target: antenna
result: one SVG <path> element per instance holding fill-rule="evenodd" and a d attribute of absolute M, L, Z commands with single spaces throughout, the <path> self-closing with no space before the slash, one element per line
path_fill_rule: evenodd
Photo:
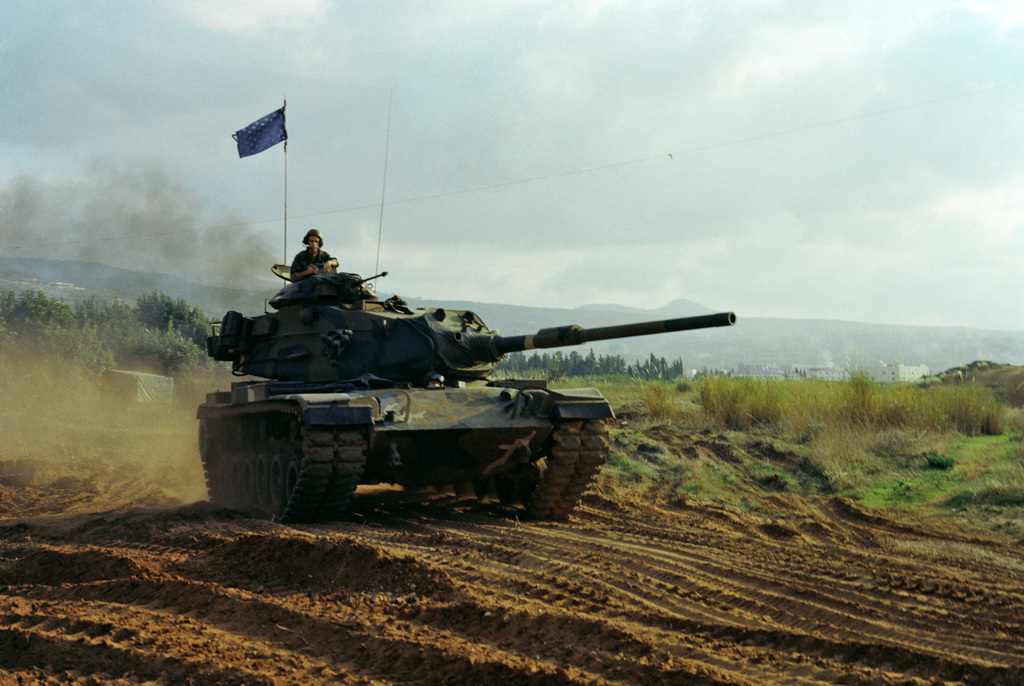
<path fill-rule="evenodd" d="M 288 142 L 286 137 L 284 141 L 283 152 L 284 150 L 284 216 L 283 239 L 283 263 L 288 265 L 287 221 L 288 219 L 287 200 L 288 193 L 287 174 L 287 148 Z M 281 113 L 284 113 L 286 106 L 286 99 L 285 97 Z"/>
<path fill-rule="evenodd" d="M 379 219 L 378 242 L 376 260 L 374 271 L 376 273 L 380 273 L 379 267 L 383 220 L 386 190 L 386 181 L 388 164 L 391 120 L 392 111 L 393 89 L 389 91 L 389 104 L 387 130 L 385 152 L 384 167 L 381 198 Z M 376 281 L 373 286 L 376 288 Z"/>

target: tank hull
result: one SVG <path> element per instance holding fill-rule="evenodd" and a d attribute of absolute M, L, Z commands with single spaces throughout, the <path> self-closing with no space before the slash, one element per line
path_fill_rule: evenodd
<path fill-rule="evenodd" d="M 264 313 L 253 317 L 229 310 L 207 338 L 207 353 L 213 360 L 231 363 L 233 373 L 269 381 L 236 383 L 231 390 L 211 394 L 199 409 L 201 454 L 211 499 L 218 503 L 257 509 L 286 521 L 321 521 L 346 515 L 358 485 L 385 483 L 410 487 L 455 485 L 458 492 L 494 493 L 503 503 L 521 508 L 528 517 L 565 519 L 608 455 L 606 420 L 614 415 L 607 401 L 594 389 L 550 390 L 541 382 L 489 380 L 497 365 L 510 352 L 579 345 L 589 342 L 732 325 L 736 316 L 726 313 L 583 329 L 574 325 L 542 329 L 534 334 L 501 336 L 472 311 L 441 308 L 411 308 L 397 295 L 382 301 L 358 274 L 315 275 L 289 284 L 270 300 Z"/>
<path fill-rule="evenodd" d="M 210 394 L 198 411 L 201 455 L 211 501 L 217 504 L 252 509 L 290 523 L 340 519 L 350 511 L 353 492 L 362 484 L 396 484 L 408 488 L 456 486 L 457 492 L 466 492 L 470 484 L 480 498 L 492 493 L 507 505 L 522 509 L 525 515 L 545 519 L 565 519 L 609 454 L 604 421 L 614 415 L 609 404 L 595 389 L 552 390 L 527 384 L 431 388 L 392 388 L 335 393 L 309 392 L 268 382 L 234 384 L 231 391 Z"/>

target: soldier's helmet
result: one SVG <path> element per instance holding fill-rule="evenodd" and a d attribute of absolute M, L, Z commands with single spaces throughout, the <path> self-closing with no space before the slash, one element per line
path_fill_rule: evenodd
<path fill-rule="evenodd" d="M 320 248 L 324 247 L 323 237 L 320 231 L 316 229 L 310 229 L 305 235 L 302 241 L 303 244 L 308 245 L 308 239 L 312 236 L 318 237 L 320 240 Z"/>

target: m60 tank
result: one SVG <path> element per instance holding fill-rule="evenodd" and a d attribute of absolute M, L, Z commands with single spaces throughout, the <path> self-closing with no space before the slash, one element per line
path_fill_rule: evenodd
<path fill-rule="evenodd" d="M 588 329 L 572 326 L 544 329 L 532 335 L 499 336 L 473 312 L 439 308 L 411 309 L 398 297 L 381 300 L 361 276 L 345 273 L 314 276 L 285 286 L 269 303 L 271 311 L 250 318 L 229 310 L 207 341 L 207 353 L 217 361 L 232 361 L 235 374 L 263 379 L 234 382 L 229 391 L 212 392 L 198 409 L 200 454 L 212 503 L 257 510 L 286 522 L 315 522 L 345 517 L 359 484 L 395 484 L 410 488 L 455 485 L 457 493 L 493 494 L 531 518 L 559 520 L 567 517 L 608 456 L 606 420 L 614 416 L 610 404 L 593 388 L 550 390 L 543 381 L 488 379 L 496 364 L 509 352 L 584 344 L 592 341 L 731 325 L 736 317 L 728 313 Z"/>

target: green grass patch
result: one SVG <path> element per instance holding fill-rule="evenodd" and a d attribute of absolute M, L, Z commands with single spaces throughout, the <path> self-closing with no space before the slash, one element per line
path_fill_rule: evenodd
<path fill-rule="evenodd" d="M 1002 406 L 987 389 L 961 386 L 935 387 L 878 384 L 861 377 L 845 382 L 707 377 L 677 388 L 632 382 L 617 394 L 631 409 L 628 422 L 611 432 L 617 453 L 606 471 L 609 477 L 655 499 L 700 498 L 745 510 L 770 507 L 769 494 L 845 496 L 869 506 L 936 512 L 975 507 L 1020 507 L 1024 502 L 1024 424 L 1021 411 Z M 681 411 L 675 420 L 671 408 Z"/>
<path fill-rule="evenodd" d="M 635 459 L 629 457 L 619 452 L 612 452 L 609 457 L 609 465 L 623 474 L 630 480 L 636 482 L 640 482 L 646 479 L 654 479 L 657 475 L 657 471 L 651 464 Z"/>
<path fill-rule="evenodd" d="M 860 473 L 844 494 L 870 506 L 939 509 L 963 507 L 968 504 L 1024 503 L 1024 463 L 1015 457 L 1013 440 L 1005 435 L 997 436 L 965 437 L 953 438 L 944 452 L 930 451 L 923 454 L 888 459 L 878 463 L 878 469 L 871 473 Z"/>

